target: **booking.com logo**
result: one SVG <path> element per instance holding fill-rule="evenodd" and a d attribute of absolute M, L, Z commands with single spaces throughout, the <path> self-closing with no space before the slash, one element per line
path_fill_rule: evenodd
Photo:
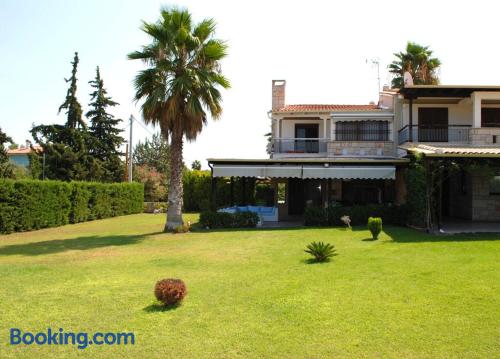
<path fill-rule="evenodd" d="M 97 332 L 90 334 L 86 332 L 66 332 L 60 327 L 58 331 L 54 331 L 49 327 L 46 332 L 40 332 L 34 333 L 27 331 L 23 332 L 21 329 L 15 328 L 10 328 L 10 345 L 18 345 L 22 344 L 27 345 L 77 345 L 78 349 L 84 349 L 91 345 L 135 345 L 135 335 L 131 332 L 106 332 L 108 333 Z"/>

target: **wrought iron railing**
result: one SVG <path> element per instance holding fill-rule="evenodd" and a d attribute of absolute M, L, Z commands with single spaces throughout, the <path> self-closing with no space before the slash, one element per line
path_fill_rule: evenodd
<path fill-rule="evenodd" d="M 425 127 L 417 125 L 411 125 L 411 139 L 410 136 L 410 126 L 406 125 L 398 131 L 398 138 L 399 144 L 410 141 L 417 142 L 449 142 L 468 143 L 470 140 L 470 125 L 454 125 L 430 127 Z"/>

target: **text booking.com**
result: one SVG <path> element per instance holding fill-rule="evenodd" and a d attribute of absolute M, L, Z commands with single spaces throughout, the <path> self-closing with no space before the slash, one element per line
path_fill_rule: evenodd
<path fill-rule="evenodd" d="M 47 331 L 37 332 L 23 331 L 17 328 L 10 328 L 10 345 L 75 345 L 79 349 L 84 349 L 91 345 L 135 345 L 135 335 L 131 332 L 97 332 L 93 333 L 81 332 L 65 332 L 61 327 L 57 330 L 47 329 Z"/>

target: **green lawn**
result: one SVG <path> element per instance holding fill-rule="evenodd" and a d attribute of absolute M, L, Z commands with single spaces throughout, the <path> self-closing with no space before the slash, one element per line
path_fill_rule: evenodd
<path fill-rule="evenodd" d="M 370 241 L 368 232 L 361 228 L 351 231 L 335 228 L 316 229 L 250 230 L 203 232 L 175 235 L 162 233 L 164 216 L 141 214 L 0 237 L 0 272 L 2 280 L 0 294 L 0 357 L 67 357 L 85 354 L 102 358 L 129 356 L 133 357 L 220 358 L 255 357 L 306 358 L 357 357 L 377 358 L 476 357 L 492 358 L 500 356 L 500 235 L 433 237 L 403 228 L 387 227 L 378 242 Z M 7 344 L 10 327 L 37 332 L 48 328 L 90 332 L 133 331 L 137 337 L 135 346 L 90 346 L 82 351 L 72 346 L 11 346 Z M 183 305 L 173 310 L 161 311 L 154 305 L 153 288 L 155 282 L 165 276 L 185 279 L 189 292 Z M 338 254 L 331 263 L 307 264 L 303 249 L 312 239 L 335 243 Z"/>

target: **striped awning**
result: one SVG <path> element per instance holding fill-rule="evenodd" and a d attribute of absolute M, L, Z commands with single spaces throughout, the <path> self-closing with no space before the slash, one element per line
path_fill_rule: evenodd
<path fill-rule="evenodd" d="M 290 165 L 286 166 L 266 165 L 228 165 L 230 164 L 219 165 L 215 164 L 213 167 L 213 177 L 256 177 L 279 178 L 327 179 L 395 179 L 395 166 L 331 166 L 327 167 L 321 166 L 306 166 L 298 165 L 294 166 Z"/>
<path fill-rule="evenodd" d="M 279 178 L 301 178 L 302 174 L 302 166 L 284 166 L 262 165 L 213 165 L 213 177 L 256 177 Z"/>
<path fill-rule="evenodd" d="M 303 173 L 302 178 L 319 179 L 395 179 L 395 166 L 341 166 L 328 167 L 318 166 L 303 166 Z"/>

